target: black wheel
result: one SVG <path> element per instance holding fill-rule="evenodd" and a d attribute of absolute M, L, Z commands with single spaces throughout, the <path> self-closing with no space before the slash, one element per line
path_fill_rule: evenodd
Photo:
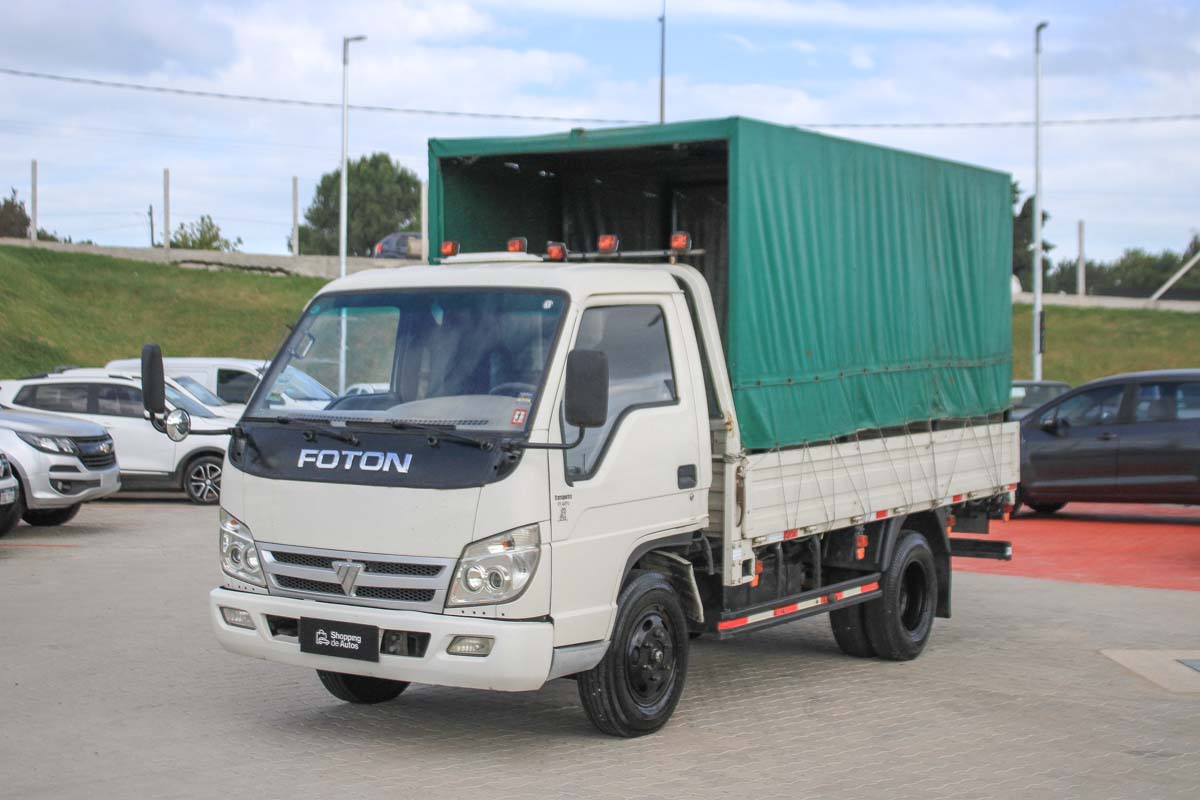
<path fill-rule="evenodd" d="M 16 497 L 14 502 L 8 506 L 0 508 L 0 536 L 6 534 L 16 527 L 25 512 L 23 497 L 23 491 L 19 481 L 16 488 Z"/>
<path fill-rule="evenodd" d="M 863 604 L 863 616 L 869 641 L 877 656 L 891 660 L 911 660 L 920 654 L 927 642 L 932 628 L 937 601 L 937 577 L 933 554 L 924 535 L 916 531 L 904 530 L 894 553 L 892 562 L 881 578 L 881 597 Z"/>
<path fill-rule="evenodd" d="M 29 524 L 35 526 L 56 526 L 64 524 L 74 518 L 81 508 L 81 504 L 77 504 L 64 508 L 39 510 L 29 509 L 25 510 L 22 518 Z"/>
<path fill-rule="evenodd" d="M 687 668 L 689 635 L 686 617 L 677 594 L 665 577 L 657 573 L 647 572 L 635 576 L 621 591 L 613 637 L 606 655 L 596 667 L 578 676 L 578 690 L 586 715 L 601 732 L 614 736 L 637 737 L 657 731 L 668 721 L 681 697 Z"/>
<path fill-rule="evenodd" d="M 867 633 L 864 613 L 865 603 L 849 607 L 832 611 L 829 616 L 834 637 L 840 649 L 847 655 L 862 658 L 871 658 L 877 656 Z"/>
<path fill-rule="evenodd" d="M 408 688 L 409 683 L 372 677 L 317 670 L 318 677 L 323 685 L 334 697 L 347 702 L 358 704 L 375 704 L 393 700 Z"/>
<path fill-rule="evenodd" d="M 190 501 L 200 505 L 212 505 L 218 503 L 220 496 L 220 488 L 223 464 L 222 458 L 214 455 L 203 455 L 190 462 L 185 471 L 183 487 Z"/>
<path fill-rule="evenodd" d="M 1026 503 L 1036 514 L 1048 515 L 1052 514 L 1062 509 L 1067 503 L 1034 503 L 1026 501 Z"/>

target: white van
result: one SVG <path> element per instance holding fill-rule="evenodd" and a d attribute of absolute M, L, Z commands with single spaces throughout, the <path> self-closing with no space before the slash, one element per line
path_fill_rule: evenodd
<path fill-rule="evenodd" d="M 167 377 L 181 383 L 191 391 L 191 382 L 197 383 L 227 403 L 241 406 L 243 410 L 270 362 L 250 359 L 215 357 L 172 357 L 164 359 L 164 369 Z M 335 393 L 303 371 L 289 367 L 286 381 L 277 386 L 271 405 L 295 408 L 322 409 L 336 397 Z M 126 371 L 138 372 L 141 367 L 140 359 L 120 359 L 108 363 L 105 368 Z"/>

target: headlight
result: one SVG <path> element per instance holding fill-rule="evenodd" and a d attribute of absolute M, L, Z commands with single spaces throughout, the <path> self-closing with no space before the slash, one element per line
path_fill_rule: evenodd
<path fill-rule="evenodd" d="M 78 452 L 75 443 L 69 437 L 51 436 L 29 433 L 18 432 L 17 436 L 31 446 L 43 452 L 73 455 Z"/>
<path fill-rule="evenodd" d="M 508 531 L 468 545 L 461 556 L 451 585 L 447 603 L 448 607 L 502 603 L 515 599 L 523 592 L 535 572 L 540 554 L 539 525 L 533 524 Z"/>
<path fill-rule="evenodd" d="M 220 508 L 220 533 L 219 540 L 222 570 L 228 575 L 249 584 L 266 588 L 266 583 L 252 534 L 246 525 L 222 508 Z"/>
<path fill-rule="evenodd" d="M 0 479 L 5 479 L 11 475 L 11 468 L 6 456 L 2 453 L 0 453 Z"/>

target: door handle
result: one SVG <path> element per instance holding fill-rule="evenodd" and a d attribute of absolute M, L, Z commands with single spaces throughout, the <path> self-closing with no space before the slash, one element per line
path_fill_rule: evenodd
<path fill-rule="evenodd" d="M 1110 432 L 1104 432 L 1099 435 L 1096 439 L 1103 441 L 1109 441 L 1113 440 L 1117 438 L 1117 434 Z"/>
<path fill-rule="evenodd" d="M 691 489 L 696 487 L 698 482 L 696 464 L 679 466 L 677 470 L 677 484 L 679 489 Z"/>

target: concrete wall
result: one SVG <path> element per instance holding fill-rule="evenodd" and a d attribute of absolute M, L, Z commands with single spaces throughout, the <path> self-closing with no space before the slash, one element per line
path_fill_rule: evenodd
<path fill-rule="evenodd" d="M 223 268 L 334 279 L 339 275 L 338 258 L 334 256 L 291 256 L 192 250 L 139 247 L 115 247 L 47 242 L 33 242 L 27 239 L 0 237 L 0 246 L 32 247 L 63 252 L 94 254 L 117 258 L 190 267 Z M 347 257 L 347 273 L 353 273 L 370 269 L 410 266 L 420 263 L 412 260 Z"/>
<path fill-rule="evenodd" d="M 1131 309 L 1171 311 L 1190 313 L 1200 313 L 1200 301 L 1166 300 L 1152 301 L 1147 298 L 1137 298 L 1110 296 L 1061 294 L 1043 294 L 1043 305 L 1047 307 L 1053 306 L 1090 308 Z M 1013 303 L 1018 304 L 1033 305 L 1033 295 L 1030 291 L 1013 294 Z"/>

